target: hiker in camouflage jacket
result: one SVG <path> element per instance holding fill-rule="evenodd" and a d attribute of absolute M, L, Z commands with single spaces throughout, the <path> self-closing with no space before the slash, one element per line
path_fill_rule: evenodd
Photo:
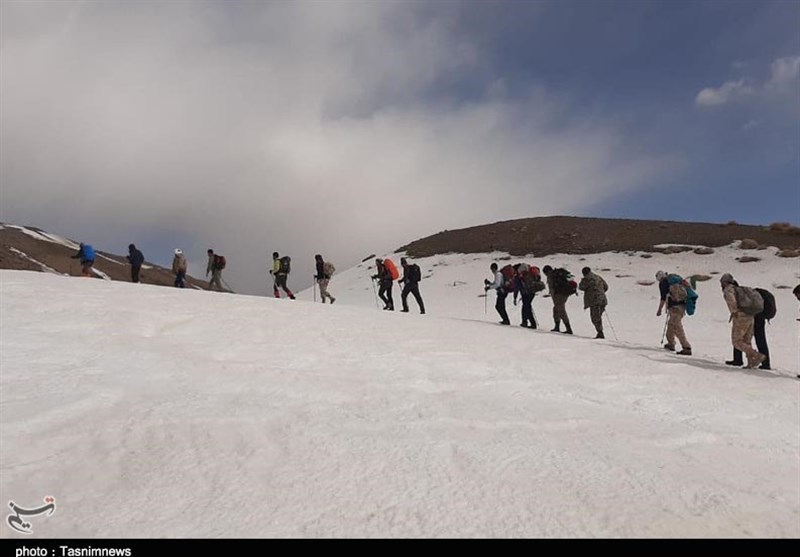
<path fill-rule="evenodd" d="M 597 274 L 593 273 L 589 267 L 584 267 L 582 270 L 583 277 L 579 284 L 579 290 L 584 291 L 584 309 L 589 308 L 590 312 L 591 320 L 596 329 L 597 334 L 595 338 L 604 338 L 602 318 L 607 302 L 606 291 L 608 290 L 608 286 L 605 280 Z"/>

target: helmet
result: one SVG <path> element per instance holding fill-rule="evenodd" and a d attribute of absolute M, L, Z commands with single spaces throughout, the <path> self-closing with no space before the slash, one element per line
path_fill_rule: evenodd
<path fill-rule="evenodd" d="M 183 253 L 181 249 L 180 248 L 176 248 L 174 251 L 175 255 L 182 255 Z"/>
<path fill-rule="evenodd" d="M 667 278 L 667 276 L 668 276 L 666 272 L 662 270 L 661 270 L 657 272 L 655 276 L 658 281 L 661 281 Z"/>

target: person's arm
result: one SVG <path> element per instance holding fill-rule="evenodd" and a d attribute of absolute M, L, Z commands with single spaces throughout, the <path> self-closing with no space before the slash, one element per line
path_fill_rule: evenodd
<path fill-rule="evenodd" d="M 735 316 L 738 312 L 738 305 L 736 300 L 736 296 L 734 287 L 729 286 L 724 289 L 723 294 L 724 298 L 729 310 L 731 318 Z"/>
<path fill-rule="evenodd" d="M 582 278 L 578 286 L 579 290 L 584 291 L 588 288 L 588 282 L 587 277 L 583 277 L 585 278 Z"/>
<path fill-rule="evenodd" d="M 660 301 L 656 315 L 659 316 L 662 314 L 662 311 L 667 301 L 668 293 L 668 284 L 666 281 L 662 281 L 659 283 L 660 297 Z"/>

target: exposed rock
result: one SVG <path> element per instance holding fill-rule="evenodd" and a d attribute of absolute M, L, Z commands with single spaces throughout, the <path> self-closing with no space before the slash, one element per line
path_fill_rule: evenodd
<path fill-rule="evenodd" d="M 713 278 L 709 275 L 697 274 L 692 277 L 695 281 L 700 282 L 704 282 L 712 279 L 710 278 Z"/>
<path fill-rule="evenodd" d="M 762 259 L 758 257 L 748 256 L 743 256 L 735 259 L 739 262 L 741 263 L 756 262 L 761 260 Z"/>
<path fill-rule="evenodd" d="M 789 258 L 798 257 L 800 256 L 800 251 L 797 250 L 785 249 L 780 251 L 775 254 L 779 257 Z"/>
<path fill-rule="evenodd" d="M 713 248 L 705 247 L 698 247 L 693 250 L 695 254 L 706 255 L 712 254 L 716 252 Z"/>
<path fill-rule="evenodd" d="M 647 280 L 640 280 L 635 283 L 642 286 L 651 286 L 655 284 L 655 281 Z"/>
<path fill-rule="evenodd" d="M 648 259 L 653 257 L 653 255 L 649 253 L 644 253 L 639 256 L 642 258 Z"/>
<path fill-rule="evenodd" d="M 760 244 L 756 240 L 750 239 L 744 239 L 740 241 L 738 248 L 743 249 L 757 249 Z"/>

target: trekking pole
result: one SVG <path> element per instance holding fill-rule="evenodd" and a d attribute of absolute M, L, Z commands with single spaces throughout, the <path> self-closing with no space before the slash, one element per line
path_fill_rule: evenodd
<path fill-rule="evenodd" d="M 607 309 L 604 309 L 604 312 L 614 335 L 616 341 L 619 341 L 615 330 L 612 322 L 608 313 Z"/>
<path fill-rule="evenodd" d="M 226 281 L 220 277 L 220 279 L 222 283 L 230 292 L 231 293 L 235 293 L 232 288 L 228 285 Z"/>
<path fill-rule="evenodd" d="M 531 303 L 531 310 L 534 321 L 534 324 L 538 327 L 539 322 L 536 316 L 535 311 L 533 308 L 532 301 Z"/>
<path fill-rule="evenodd" d="M 312 287 L 313 289 L 314 302 L 316 302 L 316 291 L 317 285 L 316 281 L 316 277 L 315 275 L 314 280 Z"/>
<path fill-rule="evenodd" d="M 375 281 L 373 280 L 371 280 L 372 285 L 376 304 L 376 309 L 380 309 L 377 292 L 375 285 Z"/>
<path fill-rule="evenodd" d="M 667 327 L 668 322 L 669 314 L 667 313 L 665 321 L 664 329 L 662 333 L 661 343 L 659 344 L 663 345 L 665 338 Z"/>
<path fill-rule="evenodd" d="M 485 309 L 485 316 L 487 313 L 488 309 L 488 290 L 485 290 L 484 294 L 484 298 L 485 304 L 484 303 Z"/>

